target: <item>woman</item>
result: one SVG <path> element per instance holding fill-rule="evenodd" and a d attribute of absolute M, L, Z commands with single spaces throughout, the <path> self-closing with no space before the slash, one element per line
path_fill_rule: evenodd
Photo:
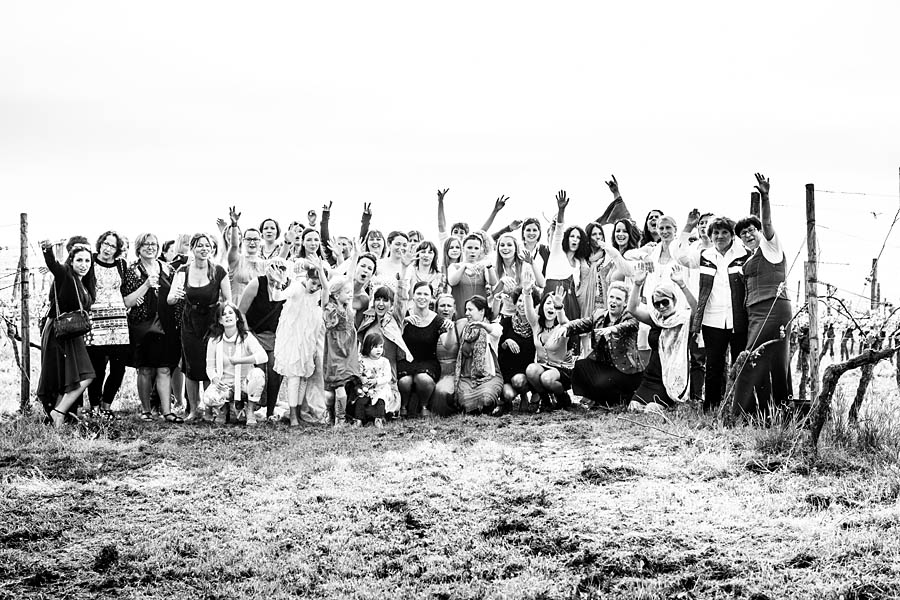
<path fill-rule="evenodd" d="M 474 295 L 465 302 L 465 318 L 458 326 L 461 331 L 459 337 L 459 351 L 456 368 L 456 388 L 457 402 L 467 414 L 475 414 L 481 411 L 491 412 L 498 401 L 502 388 L 503 382 L 497 359 L 498 344 L 502 329 L 500 325 L 491 322 L 492 316 L 487 300 L 482 296 Z"/>
<path fill-rule="evenodd" d="M 69 252 L 64 264 L 57 262 L 51 241 L 40 242 L 47 268 L 53 276 L 53 301 L 43 329 L 41 342 L 42 352 L 40 377 L 37 394 L 48 417 L 55 427 L 61 427 L 68 418 L 78 419 L 69 411 L 94 378 L 95 374 L 86 348 L 83 334 L 58 340 L 53 327 L 57 316 L 68 312 L 89 309 L 93 300 L 89 292 L 93 258 L 90 246 L 76 243 Z"/>
<path fill-rule="evenodd" d="M 718 408 L 724 392 L 726 379 L 726 358 L 730 347 L 731 364 L 746 346 L 748 318 L 744 301 L 746 292 L 742 269 L 750 254 L 743 246 L 734 243 L 734 222 L 724 217 L 716 217 L 708 225 L 708 239 L 713 240 L 710 249 L 694 244 L 685 253 L 683 244 L 678 259 L 682 265 L 699 271 L 698 286 L 698 305 L 692 316 L 691 331 L 693 335 L 702 334 L 704 343 L 705 367 L 703 410 L 707 411 Z M 685 229 L 692 227 L 694 218 L 690 218 Z M 692 373 L 692 387 L 696 384 Z M 694 392 L 692 396 L 697 397 L 700 393 Z"/>
<path fill-rule="evenodd" d="M 251 427 L 257 424 L 255 415 L 265 383 L 265 372 L 255 365 L 265 364 L 267 358 L 265 352 L 253 335 L 246 330 L 244 319 L 238 308 L 228 300 L 218 305 L 214 313 L 214 321 L 210 327 L 206 353 L 207 379 L 211 382 L 204 392 L 203 399 L 205 406 L 216 410 L 216 423 L 225 424 L 228 419 L 228 412 L 237 416 L 239 405 L 246 399 L 248 405 L 246 409 L 246 426 Z"/>
<path fill-rule="evenodd" d="M 544 288 L 545 280 L 542 272 L 533 270 L 532 257 L 520 247 L 520 242 L 516 237 L 510 234 L 504 234 L 498 237 L 494 272 L 498 280 L 493 289 L 494 294 L 497 299 L 502 291 L 509 298 L 514 290 L 528 284 L 540 290 Z M 516 311 L 514 303 L 504 303 L 499 309 L 501 315 L 512 315 Z M 494 311 L 497 312 L 496 302 Z"/>
<path fill-rule="evenodd" d="M 659 218 L 664 214 L 661 210 L 653 209 L 647 214 L 640 242 L 641 247 L 645 246 L 649 244 L 654 244 L 660 242 L 660 237 L 657 230 L 658 222 Z"/>
<path fill-rule="evenodd" d="M 248 282 L 264 274 L 267 260 L 260 255 L 260 249 L 262 238 L 260 231 L 254 228 L 247 229 L 242 235 L 238 222 L 241 214 L 233 207 L 228 211 L 231 224 L 229 231 L 229 247 L 227 253 L 227 263 L 228 273 L 231 284 L 231 295 L 238 302 Z"/>
<path fill-rule="evenodd" d="M 528 366 L 534 362 L 535 358 L 534 332 L 527 318 L 525 308 L 525 296 L 521 287 L 516 287 L 508 297 L 514 308 L 514 313 L 501 315 L 500 320 L 502 331 L 499 343 L 498 360 L 503 380 L 503 408 L 509 408 L 514 406 L 516 398 L 520 398 L 519 408 L 528 407 L 527 392 L 529 388 L 526 374 Z M 540 300 L 537 290 L 531 289 L 532 304 L 536 304 Z M 503 410 L 499 404 L 495 411 Z"/>
<path fill-rule="evenodd" d="M 224 268 L 212 262 L 213 242 L 207 233 L 196 233 L 190 239 L 190 248 L 193 256 L 191 261 L 176 272 L 167 300 L 170 306 L 184 300 L 181 325 L 182 367 L 185 377 L 185 388 L 190 411 L 187 419 L 192 421 L 199 420 L 200 384 L 208 382 L 206 366 L 206 336 L 209 329 L 216 321 L 216 311 L 220 298 L 231 303 L 231 289 L 228 276 Z"/>
<path fill-rule="evenodd" d="M 366 253 L 361 255 L 357 258 L 356 267 L 353 280 L 354 284 L 353 289 L 353 307 L 356 321 L 355 326 L 359 329 L 364 314 L 370 306 L 370 291 L 372 288 L 372 280 L 377 271 L 377 259 L 372 253 Z"/>
<path fill-rule="evenodd" d="M 441 335 L 436 350 L 436 355 L 441 368 L 440 378 L 437 382 L 432 396 L 431 413 L 446 417 L 456 411 L 455 392 L 455 378 L 457 358 L 459 350 L 458 335 L 456 324 Z M 456 312 L 455 302 L 452 295 L 448 293 L 439 294 L 435 302 L 437 315 L 443 319 L 452 321 Z"/>
<path fill-rule="evenodd" d="M 166 331 L 160 313 L 160 306 L 166 303 L 160 301 L 161 281 L 171 282 L 171 273 L 167 264 L 158 259 L 159 245 L 155 234 L 141 233 L 135 240 L 135 250 L 138 260 L 129 267 L 125 274 L 124 299 L 125 305 L 130 309 L 128 315 L 132 346 L 132 365 L 138 370 L 137 389 L 142 408 L 142 420 L 152 419 L 152 389 L 156 389 L 164 421 L 171 423 L 182 423 L 182 418 L 174 414 L 171 405 L 171 373 L 180 360 L 180 343 L 173 331 Z"/>
<path fill-rule="evenodd" d="M 386 402 L 385 410 L 391 417 L 400 414 L 401 408 L 401 397 L 398 386 L 398 376 L 399 364 L 401 360 L 412 361 L 413 357 L 404 340 L 401 325 L 406 308 L 406 303 L 401 301 L 395 302 L 395 296 L 393 290 L 385 285 L 376 289 L 373 295 L 371 306 L 364 313 L 357 328 L 358 340 L 364 340 L 366 335 L 370 332 L 377 332 L 383 337 L 384 341 L 383 357 L 390 362 L 393 378 L 391 384 L 394 394 Z"/>
<path fill-rule="evenodd" d="M 565 213 L 569 200 L 564 190 L 560 190 L 556 198 L 558 208 L 555 228 L 552 238 L 546 272 L 546 289 L 552 290 L 561 287 L 564 292 L 564 303 L 566 318 L 577 319 L 582 315 L 576 291 L 581 282 L 582 267 L 590 256 L 589 244 L 584 230 L 577 226 L 565 227 Z M 574 352 L 577 347 L 577 341 L 570 343 Z"/>
<path fill-rule="evenodd" d="M 85 336 L 85 343 L 96 376 L 87 391 L 87 397 L 93 410 L 107 417 L 112 416 L 111 406 L 124 378 L 130 342 L 126 306 L 124 300 L 124 285 L 126 265 L 123 255 L 125 244 L 124 240 L 116 231 L 106 231 L 96 241 L 91 281 L 93 286 L 88 292 L 94 300 L 91 309 L 92 330 Z M 105 373 L 109 364 L 109 375 Z"/>
<path fill-rule="evenodd" d="M 689 347 L 691 311 L 696 308 L 696 301 L 684 280 L 684 271 L 679 264 L 671 268 L 669 277 L 681 290 L 680 295 L 669 282 L 660 282 L 654 287 L 650 296 L 650 309 L 639 303 L 640 290 L 647 277 L 646 271 L 638 271 L 635 275 L 635 281 L 628 303 L 628 311 L 639 321 L 650 327 L 648 338 L 651 354 L 643 373 L 642 380 L 629 405 L 629 410 L 641 410 L 649 412 L 659 412 L 664 408 L 686 400 L 689 395 Z"/>
<path fill-rule="evenodd" d="M 437 247 L 431 241 L 422 241 L 415 247 L 412 269 L 409 269 L 409 289 L 412 289 L 414 285 L 420 282 L 424 282 L 429 284 L 435 293 L 442 292 L 443 277 L 441 272 L 438 267 Z"/>
<path fill-rule="evenodd" d="M 526 317 L 532 329 L 535 348 L 535 361 L 526 368 L 526 377 L 531 387 L 540 397 L 540 410 L 550 410 L 556 407 L 568 407 L 571 403 L 567 391 L 571 386 L 571 372 L 574 365 L 574 355 L 565 337 L 560 333 L 568 319 L 564 307 L 563 288 L 559 287 L 555 293 L 547 292 L 540 298 L 540 304 L 535 308 L 530 288 L 523 289 Z"/>
<path fill-rule="evenodd" d="M 583 397 L 596 404 L 607 407 L 617 405 L 630 399 L 641 383 L 643 366 L 637 348 L 638 323 L 634 317 L 625 311 L 629 295 L 627 286 L 621 282 L 612 282 L 608 289 L 606 307 L 590 316 L 567 323 L 564 328 L 558 330 L 560 335 L 571 336 L 589 333 L 592 351 L 586 358 L 576 361 L 572 373 L 572 387 L 575 395 Z"/>
<path fill-rule="evenodd" d="M 430 307 L 433 300 L 432 290 L 427 282 L 417 282 L 413 288 L 411 313 L 403 321 L 403 339 L 412 356 L 412 360 L 399 360 L 397 366 L 399 380 L 398 385 L 401 396 L 400 415 L 413 418 L 429 414 L 430 400 L 441 371 L 436 352 L 438 340 L 452 325 L 451 321 L 440 318 Z"/>
<path fill-rule="evenodd" d="M 392 231 L 388 236 L 388 243 L 389 251 L 387 257 L 379 261 L 376 285 L 384 285 L 392 288 L 396 293 L 399 288 L 399 281 L 405 278 L 407 268 L 412 262 L 412 256 L 407 256 L 408 240 L 405 233 L 398 231 Z M 404 297 L 400 298 L 404 301 L 408 299 Z"/>
<path fill-rule="evenodd" d="M 259 276 L 248 283 L 240 299 L 239 310 L 245 316 L 249 330 L 253 333 L 267 354 L 266 371 L 266 385 L 262 400 L 266 406 L 266 418 L 277 422 L 275 409 L 283 376 L 275 370 L 275 359 L 274 352 L 280 319 L 286 301 L 284 291 L 292 281 L 287 277 L 287 266 L 285 260 L 277 256 L 269 259 L 265 275 Z"/>
<path fill-rule="evenodd" d="M 588 241 L 589 253 L 587 259 L 580 263 L 580 282 L 576 292 L 580 309 L 580 314 L 588 317 L 594 314 L 595 310 L 604 308 L 609 281 L 609 276 L 614 264 L 611 255 L 606 252 L 606 246 L 605 235 L 601 226 L 597 222 L 592 222 L 586 227 L 585 234 Z M 590 341 L 586 336 L 583 340 L 583 355 L 587 355 L 591 349 Z"/>
<path fill-rule="evenodd" d="M 262 242 L 259 251 L 260 256 L 264 259 L 267 260 L 279 255 L 281 250 L 282 244 L 278 241 L 281 235 L 281 230 L 279 224 L 275 219 L 267 218 L 260 223 L 259 230 L 262 238 Z"/>
<path fill-rule="evenodd" d="M 469 298 L 473 296 L 487 297 L 487 285 L 496 285 L 497 281 L 494 272 L 493 264 L 480 262 L 484 256 L 484 245 L 483 238 L 476 234 L 469 234 L 462 240 L 463 262 L 452 264 L 448 266 L 447 277 L 449 286 L 456 302 L 457 307 L 464 306 Z"/>
<path fill-rule="evenodd" d="M 743 266 L 746 291 L 746 306 L 748 315 L 747 350 L 754 351 L 764 343 L 772 342 L 755 362 L 748 362 L 739 374 L 735 384 L 735 416 L 757 412 L 768 415 L 770 398 L 776 409 L 784 408 L 792 396 L 792 387 L 788 344 L 781 331 L 791 320 L 791 307 L 785 287 L 787 271 L 785 254 L 772 224 L 768 179 L 757 172 L 757 189 L 760 193 L 761 219 L 752 216 L 740 220 L 735 226 L 735 231 L 751 254 Z M 755 387 L 758 403 L 754 398 Z M 767 381 L 771 376 L 771 388 Z"/>
<path fill-rule="evenodd" d="M 370 253 L 377 257 L 379 260 L 385 258 L 387 250 L 383 234 L 378 230 L 370 230 L 363 239 L 363 252 Z"/>
<path fill-rule="evenodd" d="M 546 263 L 549 258 L 550 250 L 548 246 L 540 242 L 542 233 L 541 230 L 540 221 L 536 218 L 532 217 L 524 220 L 521 231 L 522 239 L 524 247 L 524 252 L 531 257 L 532 268 L 535 273 L 539 272 L 545 276 L 546 272 Z"/>
<path fill-rule="evenodd" d="M 445 240 L 442 245 L 442 252 L 441 269 L 443 278 L 442 287 L 446 293 L 450 293 L 450 289 L 447 281 L 448 270 L 450 265 L 458 263 L 462 260 L 462 243 L 460 238 L 453 236 Z"/>

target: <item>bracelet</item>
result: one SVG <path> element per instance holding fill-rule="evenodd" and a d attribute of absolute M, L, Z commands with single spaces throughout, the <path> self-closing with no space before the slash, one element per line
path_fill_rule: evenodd
<path fill-rule="evenodd" d="M 564 304 L 558 304 L 558 305 L 554 303 L 554 308 L 558 310 L 564 308 Z"/>

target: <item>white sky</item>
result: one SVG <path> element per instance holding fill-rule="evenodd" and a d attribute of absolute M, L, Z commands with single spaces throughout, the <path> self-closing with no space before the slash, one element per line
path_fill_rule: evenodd
<path fill-rule="evenodd" d="M 820 266 L 820 277 L 859 293 L 897 207 L 900 163 L 899 4 L 887 2 L 696 2 L 590 3 L 380 2 L 304 3 L 6 1 L 0 5 L 0 191 L 4 200 L 0 244 L 16 248 L 18 212 L 29 212 L 34 239 L 118 228 L 129 236 L 148 229 L 167 239 L 177 232 L 207 229 L 235 203 L 249 224 L 271 215 L 286 223 L 333 199 L 337 233 L 356 232 L 362 201 L 373 201 L 374 225 L 384 230 L 418 228 L 435 235 L 435 189 L 449 186 L 448 219 L 481 222 L 498 194 L 513 197 L 496 223 L 554 211 L 553 195 L 560 187 L 569 191 L 571 220 L 587 221 L 600 213 L 611 196 L 602 181 L 615 172 L 632 215 L 641 223 L 651 207 L 671 212 L 681 223 L 692 206 L 736 217 L 747 212 L 755 170 L 772 178 L 775 222 L 791 262 L 804 241 L 804 184 L 813 181 L 818 189 L 872 193 L 879 196 L 816 195 L 823 261 L 851 264 Z M 891 267 L 900 257 L 900 231 L 889 241 L 880 272 L 884 296 L 900 295 Z M 805 249 L 791 275 L 802 275 Z"/>

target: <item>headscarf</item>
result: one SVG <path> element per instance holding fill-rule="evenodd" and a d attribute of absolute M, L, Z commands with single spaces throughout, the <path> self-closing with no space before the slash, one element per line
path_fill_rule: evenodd
<path fill-rule="evenodd" d="M 673 312 L 666 317 L 662 317 L 661 313 L 651 305 L 649 313 L 652 320 L 662 330 L 660 334 L 658 351 L 662 368 L 663 382 L 669 397 L 678 402 L 683 402 L 687 399 L 688 389 L 688 356 L 689 326 L 691 314 L 689 308 L 678 309 L 678 296 L 672 283 L 664 282 L 656 286 L 651 296 L 651 302 L 658 298 L 669 298 L 674 308 Z"/>

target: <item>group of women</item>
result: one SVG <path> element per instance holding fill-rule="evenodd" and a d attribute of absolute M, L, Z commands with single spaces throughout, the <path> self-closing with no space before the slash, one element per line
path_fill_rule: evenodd
<path fill-rule="evenodd" d="M 152 233 L 137 235 L 129 262 L 125 238 L 108 230 L 92 246 L 83 238 L 71 238 L 62 263 L 50 242 L 41 244 L 52 281 L 49 312 L 42 334 L 43 360 L 38 394 L 51 421 L 58 426 L 79 417 L 77 401 L 86 392 L 83 408 L 108 417 L 127 365 L 137 369 L 142 419 L 152 420 L 156 409 L 170 423 L 199 420 L 242 421 L 251 427 L 261 420 L 383 426 L 386 420 L 457 412 L 499 414 L 513 410 L 538 412 L 570 407 L 627 405 L 631 410 L 659 411 L 691 399 L 712 410 L 721 402 L 727 364 L 746 348 L 759 352 L 737 375 L 735 411 L 748 414 L 784 405 L 792 397 L 787 345 L 782 332 L 792 313 L 785 291 L 785 256 L 771 223 L 768 179 L 756 174 L 762 214 L 738 220 L 693 210 L 680 233 L 673 216 L 650 210 L 641 230 L 629 217 L 614 177 L 607 184 L 615 197 L 610 210 L 583 228 L 566 220 L 569 195 L 560 190 L 545 244 L 539 218 L 515 221 L 491 235 L 487 233 L 508 199 L 502 196 L 479 231 L 460 221 L 448 227 L 444 212 L 446 189 L 438 192 L 438 245 L 416 231 L 382 232 L 371 227 L 371 205 L 365 205 L 359 236 L 333 237 L 330 230 L 331 203 L 304 224 L 265 219 L 258 227 L 243 227 L 235 207 L 219 223 L 219 235 L 199 233 L 163 243 Z M 62 315 L 89 309 L 92 327 L 83 335 L 61 336 L 54 324 Z M 186 403 L 184 414 L 174 412 L 183 392 Z"/>

